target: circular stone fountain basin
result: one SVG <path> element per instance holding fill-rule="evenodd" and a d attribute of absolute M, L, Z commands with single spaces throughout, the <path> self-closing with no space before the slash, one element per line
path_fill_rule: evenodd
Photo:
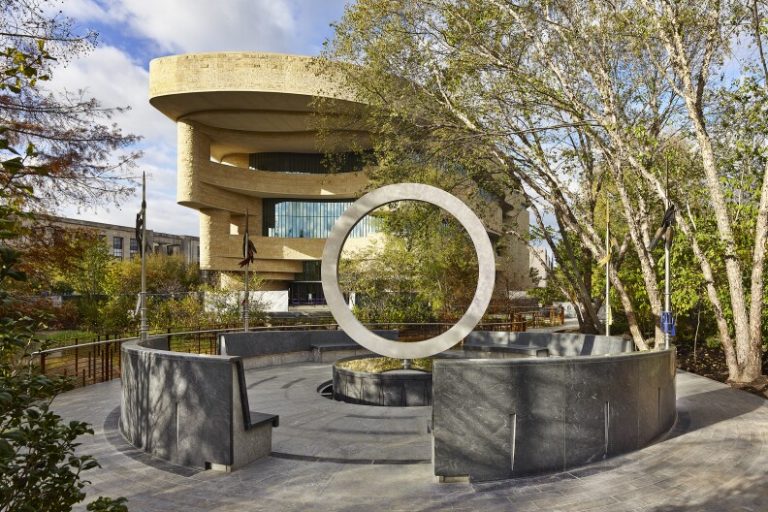
<path fill-rule="evenodd" d="M 358 356 L 341 359 L 333 365 L 333 390 L 334 399 L 351 403 L 379 406 L 393 406 L 397 407 L 414 406 L 427 406 L 432 404 L 432 372 L 416 368 L 405 369 L 401 368 L 387 369 L 380 371 L 364 371 L 353 368 L 379 365 L 373 364 L 353 364 L 370 362 L 375 363 L 381 357 L 375 356 Z"/>

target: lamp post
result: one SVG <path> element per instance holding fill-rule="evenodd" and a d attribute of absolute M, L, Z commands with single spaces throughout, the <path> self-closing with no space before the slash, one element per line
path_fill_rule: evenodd
<path fill-rule="evenodd" d="M 142 197 L 141 210 L 137 216 L 136 229 L 136 236 L 141 259 L 141 281 L 140 304 L 140 340 L 147 340 L 148 330 L 146 303 L 146 263 L 145 259 L 146 229 L 146 175 L 144 171 L 142 174 Z"/>

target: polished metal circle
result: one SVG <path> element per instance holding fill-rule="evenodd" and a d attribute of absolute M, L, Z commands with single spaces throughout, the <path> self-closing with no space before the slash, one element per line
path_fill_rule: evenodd
<path fill-rule="evenodd" d="M 384 356 L 401 359 L 408 359 L 431 356 L 449 349 L 469 334 L 481 319 L 490 302 L 493 291 L 495 278 L 495 264 L 494 251 L 486 230 L 481 221 L 468 206 L 451 194 L 435 187 L 423 184 L 405 183 L 385 186 L 366 194 L 351 205 L 337 220 L 324 247 L 321 270 L 322 285 L 326 301 L 339 326 L 354 340 L 371 351 Z M 442 208 L 453 215 L 469 234 L 477 254 L 479 271 L 477 287 L 471 304 L 460 320 L 447 331 L 435 337 L 417 342 L 400 342 L 383 338 L 368 330 L 354 315 L 343 297 L 338 280 L 338 265 L 343 246 L 352 229 L 361 219 L 374 210 L 384 205 L 403 200 L 412 200 L 430 203 Z"/>

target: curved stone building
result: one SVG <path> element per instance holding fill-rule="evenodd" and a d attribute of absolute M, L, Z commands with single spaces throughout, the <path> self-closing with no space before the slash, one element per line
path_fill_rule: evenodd
<path fill-rule="evenodd" d="M 177 202 L 200 211 L 200 269 L 227 272 L 239 271 L 246 209 L 249 215 L 249 233 L 257 248 L 257 260 L 251 268 L 264 279 L 264 290 L 288 290 L 290 305 L 323 303 L 318 267 L 325 239 L 337 216 L 367 185 L 365 169 L 357 151 L 370 147 L 368 133 L 358 128 L 341 124 L 330 128 L 324 138 L 338 151 L 334 169 L 328 169 L 328 158 L 320 151 L 311 102 L 316 96 L 326 98 L 331 111 L 345 112 L 360 107 L 351 94 L 311 71 L 312 58 L 280 54 L 231 52 L 178 55 L 156 59 L 150 63 L 150 103 L 177 124 L 178 136 Z M 501 269 L 516 289 L 527 285 L 528 257 L 525 246 L 512 249 L 508 259 L 516 264 Z M 372 225 L 360 224 L 349 243 L 363 240 L 373 232 Z M 515 214 L 527 229 L 527 212 L 516 207 Z M 502 218 L 501 207 L 493 217 Z M 494 222 L 488 222 L 489 230 L 494 232 Z"/>

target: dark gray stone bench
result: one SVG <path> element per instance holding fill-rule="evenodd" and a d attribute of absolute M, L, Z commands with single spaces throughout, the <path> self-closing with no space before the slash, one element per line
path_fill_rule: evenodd
<path fill-rule="evenodd" d="M 465 339 L 463 345 L 464 350 L 477 350 L 476 347 L 515 347 L 548 348 L 550 356 L 582 356 L 616 354 L 634 351 L 633 342 L 620 336 L 588 335 L 576 333 L 503 332 L 489 331 L 472 331 Z M 491 348 L 485 351 L 491 352 Z"/>
<path fill-rule="evenodd" d="M 271 423 L 272 427 L 277 428 L 279 425 L 279 415 L 275 415 L 256 412 L 254 411 L 250 411 L 249 418 L 249 424 L 245 426 L 247 430 L 258 426 L 264 424 Z"/>
<path fill-rule="evenodd" d="M 369 353 L 342 331 L 333 330 L 278 331 L 258 331 L 227 333 L 220 335 L 219 346 L 222 354 L 242 357 L 246 369 L 302 362 L 332 362 L 342 357 Z M 377 330 L 373 332 L 385 338 L 396 340 L 398 336 L 398 330 Z"/>
<path fill-rule="evenodd" d="M 342 342 L 318 342 L 310 344 L 310 348 L 313 350 L 327 351 L 332 350 L 353 350 L 363 348 L 357 343 L 352 341 L 348 342 Z"/>
<path fill-rule="evenodd" d="M 436 358 L 433 367 L 433 464 L 435 475 L 446 480 L 467 478 L 472 481 L 498 480 L 547 472 L 558 472 L 642 448 L 667 432 L 673 425 L 676 417 L 675 398 L 675 350 L 665 350 L 593 356 L 571 356 L 542 358 L 496 359 Z"/>
<path fill-rule="evenodd" d="M 130 341 L 122 344 L 122 390 L 120 428 L 126 440 L 136 447 L 156 457 L 184 466 L 229 471 L 271 454 L 272 429 L 279 425 L 279 416 L 250 410 L 245 382 L 243 363 L 241 357 L 201 355 L 168 351 L 167 337 L 155 337 L 144 342 Z"/>

